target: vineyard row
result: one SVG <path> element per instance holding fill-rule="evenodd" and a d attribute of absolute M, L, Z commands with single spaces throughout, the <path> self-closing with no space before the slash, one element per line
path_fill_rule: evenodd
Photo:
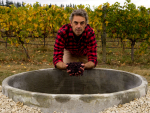
<path fill-rule="evenodd" d="M 131 1 L 130 0 L 126 0 L 124 6 L 120 6 L 120 3 L 117 2 L 111 5 L 108 3 L 104 3 L 104 4 L 94 8 L 94 12 L 90 7 L 90 5 L 85 6 L 83 5 L 78 5 L 73 8 L 71 7 L 67 7 L 65 8 L 52 5 L 50 8 L 46 5 L 41 7 L 38 2 L 33 5 L 33 8 L 32 6 L 28 4 L 24 5 L 24 7 L 18 7 L 18 8 L 13 5 L 9 7 L 0 6 L 0 38 L 1 38 L 5 39 L 10 38 L 7 41 L 11 44 L 14 45 L 14 43 L 20 44 L 24 47 L 24 51 L 25 49 L 24 44 L 30 42 L 29 37 L 28 39 L 29 36 L 33 38 L 37 37 L 41 37 L 45 40 L 46 37 L 50 37 L 55 36 L 55 34 L 59 29 L 62 25 L 69 23 L 69 17 L 73 10 L 76 9 L 82 8 L 86 10 L 88 14 L 89 19 L 89 23 L 90 25 L 94 30 L 96 37 L 101 37 L 103 54 L 105 54 L 103 57 L 106 57 L 106 41 L 106 37 L 110 37 L 114 39 L 119 38 L 121 43 L 122 42 L 130 41 L 131 43 L 130 48 L 131 46 L 131 59 L 134 60 L 134 49 L 135 43 L 143 41 L 142 42 L 140 46 L 141 51 L 141 53 L 145 53 L 143 52 L 149 47 L 150 41 L 150 8 L 146 9 L 144 6 L 140 6 L 137 8 L 135 4 L 131 3 Z M 10 37 L 14 36 L 16 38 L 11 38 Z M 7 36 L 7 38 L 4 37 Z M 123 47 L 124 49 L 124 44 Z"/>

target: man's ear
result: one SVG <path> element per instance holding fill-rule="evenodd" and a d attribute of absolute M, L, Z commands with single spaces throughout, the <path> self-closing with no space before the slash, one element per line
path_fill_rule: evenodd
<path fill-rule="evenodd" d="M 86 21 L 85 25 L 89 24 L 87 23 Z"/>
<path fill-rule="evenodd" d="M 70 23 L 72 27 L 72 21 L 70 19 Z"/>

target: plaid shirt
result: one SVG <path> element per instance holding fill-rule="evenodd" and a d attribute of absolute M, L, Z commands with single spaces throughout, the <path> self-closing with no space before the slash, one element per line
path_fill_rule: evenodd
<path fill-rule="evenodd" d="M 82 34 L 78 42 L 76 40 L 74 36 L 73 30 L 72 29 L 71 24 L 65 24 L 67 25 L 63 25 L 59 30 L 57 34 L 54 46 L 53 62 L 55 67 L 57 63 L 61 61 L 63 62 L 63 54 L 64 48 L 69 51 L 72 55 L 79 56 L 88 56 L 88 61 L 92 61 L 95 65 L 96 67 L 97 63 L 97 43 L 95 38 L 95 34 L 93 30 L 88 23 L 85 28 L 85 29 Z"/>

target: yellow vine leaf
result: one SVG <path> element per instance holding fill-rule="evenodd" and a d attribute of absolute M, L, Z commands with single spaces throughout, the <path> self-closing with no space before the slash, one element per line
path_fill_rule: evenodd
<path fill-rule="evenodd" d="M 107 27 L 109 22 L 108 21 L 105 22 L 106 24 Z"/>
<path fill-rule="evenodd" d="M 11 44 L 13 47 L 13 43 L 11 39 Z"/>
<path fill-rule="evenodd" d="M 47 19 L 50 20 L 50 19 L 49 15 Z"/>
<path fill-rule="evenodd" d="M 0 19 L 0 22 L 3 22 L 3 19 Z"/>
<path fill-rule="evenodd" d="M 34 22 L 34 27 L 37 28 L 39 26 L 35 23 Z"/>
<path fill-rule="evenodd" d="M 17 43 L 14 45 L 17 47 L 20 45 Z"/>
<path fill-rule="evenodd" d="M 28 20 L 31 21 L 32 19 L 32 17 L 29 17 Z"/>
<path fill-rule="evenodd" d="M 149 35 L 145 34 L 144 37 L 145 38 Z"/>
<path fill-rule="evenodd" d="M 6 27 L 5 30 L 8 31 L 9 29 L 9 27 Z"/>
<path fill-rule="evenodd" d="M 149 37 L 148 42 L 150 42 L 150 38 Z"/>
<path fill-rule="evenodd" d="M 29 43 L 30 40 L 28 39 L 27 38 L 26 43 Z"/>

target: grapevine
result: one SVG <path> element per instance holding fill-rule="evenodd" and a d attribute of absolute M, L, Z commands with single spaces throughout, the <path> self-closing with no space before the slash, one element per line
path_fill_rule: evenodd
<path fill-rule="evenodd" d="M 22 45 L 22 46 L 28 55 L 24 43 L 29 43 L 30 41 L 31 40 L 27 37 L 32 37 L 32 39 L 42 37 L 45 41 L 45 38 L 50 37 L 55 37 L 57 32 L 61 26 L 70 22 L 69 19 L 71 12 L 75 9 L 83 8 L 87 11 L 89 19 L 89 23 L 90 25 L 93 29 L 95 33 L 96 38 L 100 39 L 100 38 L 103 33 L 103 28 L 102 26 L 105 21 L 107 37 L 118 38 L 123 42 L 126 40 L 130 40 L 131 53 L 131 57 L 133 61 L 134 59 L 134 47 L 136 42 L 140 42 L 141 41 L 148 44 L 143 44 L 139 47 L 147 48 L 142 45 L 145 45 L 150 44 L 150 15 L 149 17 L 150 8 L 147 9 L 143 6 L 136 7 L 130 0 L 126 0 L 124 6 L 120 6 L 120 3 L 117 2 L 111 5 L 108 3 L 101 4 L 97 7 L 94 7 L 94 10 L 91 9 L 90 5 L 78 5 L 73 8 L 71 7 L 66 7 L 66 8 L 53 5 L 49 8 L 48 5 L 46 5 L 40 6 L 38 2 L 37 2 L 32 6 L 24 3 L 24 7 L 18 7 L 18 8 L 13 5 L 9 6 L 11 7 L 0 6 L 0 38 L 2 37 L 4 39 L 9 42 L 12 46 L 17 46 Z M 103 6 L 107 6 L 107 9 L 104 13 L 103 9 Z M 105 20 L 103 20 L 103 16 L 106 12 L 106 16 Z M 123 46 L 129 45 L 127 44 L 123 44 L 122 42 Z M 146 49 L 139 49 L 143 51 Z M 26 56 L 29 58 L 29 55 Z M 45 42 L 44 40 L 44 44 L 45 46 Z"/>

